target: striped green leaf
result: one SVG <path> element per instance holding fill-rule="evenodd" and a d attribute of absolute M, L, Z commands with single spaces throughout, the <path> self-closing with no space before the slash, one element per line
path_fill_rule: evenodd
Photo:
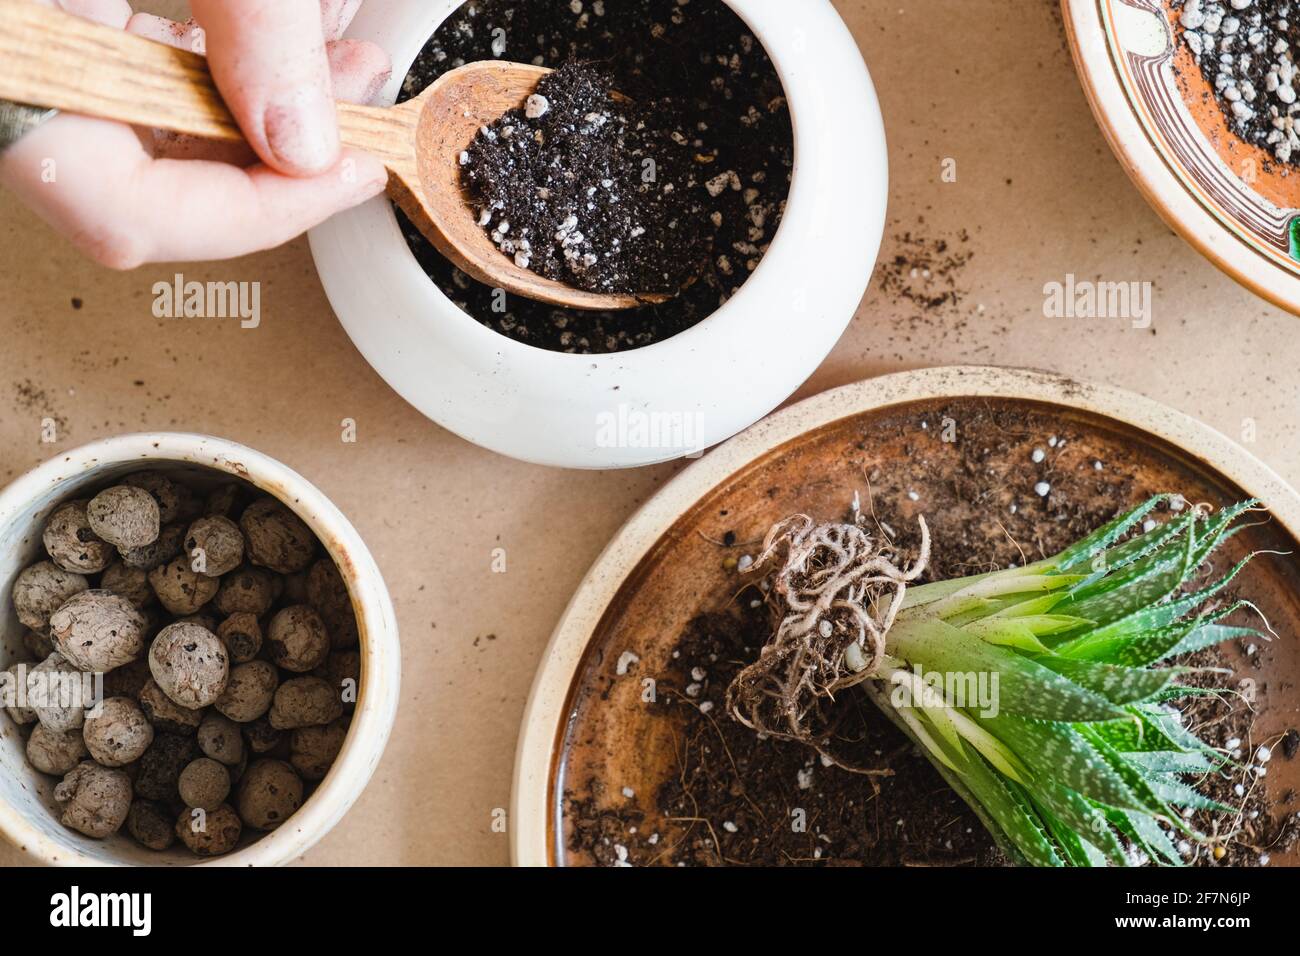
<path fill-rule="evenodd" d="M 1093 661 L 1048 656 L 1038 658 L 1039 662 L 1079 685 L 1100 694 L 1116 705 L 1136 703 L 1150 699 L 1170 685 L 1176 678 L 1188 672 L 1186 668 L 1146 669 L 1125 667 Z"/>
<path fill-rule="evenodd" d="M 1069 725 L 1030 720 L 1005 714 L 992 718 L 981 718 L 980 723 L 1005 742 L 1034 775 L 1034 779 L 1053 781 L 1099 803 L 1128 809 L 1147 810 L 1151 806 L 1136 794 L 1125 780 L 1081 733 Z"/>
<path fill-rule="evenodd" d="M 1155 508 L 1173 496 L 1167 495 L 1157 495 L 1131 511 L 1118 517 L 1062 552 L 1055 560 L 1056 567 L 1062 571 L 1066 571 L 1086 562 L 1098 553 L 1108 548 L 1141 522 Z"/>
<path fill-rule="evenodd" d="M 1083 659 L 1095 659 L 1111 650 L 1117 640 L 1132 640 L 1147 632 L 1170 626 L 1184 618 L 1206 602 L 1230 583 L 1251 560 L 1250 555 L 1241 561 L 1225 576 L 1215 583 L 1200 591 L 1182 598 L 1139 610 L 1110 624 L 1054 646 L 1056 654 Z"/>
<path fill-rule="evenodd" d="M 924 617 L 910 620 L 899 619 L 889 634 L 889 653 L 920 667 L 925 671 L 946 675 L 987 675 L 990 688 L 993 675 L 997 677 L 997 706 L 1003 712 L 1047 720 L 1068 721 L 1105 720 L 1123 716 L 1123 712 L 1100 694 L 1082 687 L 1042 665 L 1009 649 L 989 644 L 975 636 L 934 618 Z"/>

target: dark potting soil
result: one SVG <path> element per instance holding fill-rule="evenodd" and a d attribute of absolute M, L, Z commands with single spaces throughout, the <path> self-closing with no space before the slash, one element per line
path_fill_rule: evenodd
<path fill-rule="evenodd" d="M 403 98 L 414 96 L 446 71 L 476 60 L 503 59 L 558 68 L 575 61 L 593 67 L 608 79 L 609 86 L 636 104 L 653 104 L 656 121 L 648 132 L 663 145 L 655 171 L 660 188 L 672 181 L 677 201 L 694 210 L 678 228 L 698 239 L 702 252 L 681 255 L 699 262 L 691 285 L 667 303 L 624 312 L 586 312 L 561 309 L 502 293 L 476 282 L 449 264 L 403 219 L 403 229 L 418 262 L 454 303 L 486 326 L 525 344 L 574 353 L 607 353 L 645 346 L 671 337 L 699 323 L 734 295 L 759 263 L 781 222 L 793 164 L 793 132 L 783 89 L 768 56 L 740 19 L 719 0 L 480 0 L 471 0 L 445 21 L 416 60 L 404 84 Z M 691 175 L 671 172 L 683 154 L 690 153 Z M 621 178 L 639 181 L 646 168 L 640 163 Z M 669 233 L 668 246 L 691 247 Z"/>
<path fill-rule="evenodd" d="M 1268 865 L 1272 857 L 1291 850 L 1300 839 L 1300 803 L 1290 790 L 1274 800 L 1265 792 L 1265 779 L 1255 773 L 1261 745 L 1277 755 L 1270 760 L 1294 759 L 1295 749 L 1287 756 L 1285 741 L 1298 732 L 1292 728 L 1278 738 L 1264 739 L 1258 734 L 1252 709 L 1239 701 L 1206 697 L 1191 698 L 1182 705 L 1184 724 L 1211 745 L 1222 746 L 1236 742 L 1231 749 L 1239 765 L 1205 778 L 1197 787 L 1203 794 L 1235 810 L 1232 814 L 1198 811 L 1188 818 L 1197 830 L 1214 838 L 1208 847 L 1183 843 L 1184 856 L 1195 865 L 1242 866 L 1250 867 Z M 1233 669 L 1233 663 L 1225 657 L 1221 648 L 1211 648 L 1185 659 L 1184 663 L 1195 667 Z M 1184 683 L 1223 687 L 1223 677 L 1190 678 Z M 1224 854 L 1216 860 L 1215 847 L 1221 848 Z"/>
<path fill-rule="evenodd" d="M 543 79 L 523 109 L 513 110 L 482 130 L 463 157 L 462 179 L 480 210 L 479 222 L 496 244 L 519 265 L 554 280 L 598 293 L 677 293 L 701 268 L 707 252 L 702 226 L 707 222 L 698 177 L 701 155 L 681 131 L 687 124 L 673 120 L 673 104 L 615 100 L 612 81 L 590 67 L 571 62 Z"/>
<path fill-rule="evenodd" d="M 652 712 L 675 724 L 678 771 L 652 794 L 627 799 L 596 779 L 566 796 L 571 851 L 601 865 L 757 865 L 988 866 L 1006 863 L 977 817 L 903 733 L 861 693 L 841 694 L 833 718 L 839 721 L 829 748 L 839 763 L 859 769 L 889 769 L 892 776 L 868 776 L 841 768 L 798 743 L 762 738 L 732 719 L 722 708 L 727 686 L 770 637 L 772 622 L 761 592 L 750 584 L 720 609 L 698 615 L 677 639 L 668 671 L 655 677 L 663 708 Z M 1099 462 L 1079 451 L 1082 436 L 1052 416 L 996 408 L 973 414 L 969 406 L 936 408 L 924 418 L 930 430 L 947 420 L 961 422 L 961 458 L 941 463 L 925 485 L 924 510 L 935 544 L 926 580 L 941 580 L 994 570 L 1059 552 L 1143 497 L 1125 460 Z M 1272 748 L 1275 762 L 1300 756 L 1300 731 L 1264 739 L 1255 728 L 1256 715 L 1236 694 L 1183 700 L 1184 724 L 1212 746 L 1238 745 L 1241 766 L 1198 782 L 1200 791 L 1235 810 L 1233 815 L 1200 811 L 1190 817 L 1194 827 L 1213 838 L 1209 846 L 1183 844 L 1186 861 L 1199 866 L 1259 866 L 1293 847 L 1300 836 L 1300 802 L 1293 793 L 1269 794 L 1250 764 L 1261 743 Z M 915 523 L 900 516 L 916 476 L 872 469 L 866 473 L 873 495 L 862 503 L 905 550 L 920 546 Z M 1250 671 L 1248 665 L 1213 647 L 1185 661 L 1196 666 Z M 916 439 L 915 416 L 898 425 L 909 459 L 927 462 L 927 439 Z M 727 568 L 756 546 L 731 532 L 719 539 L 720 559 Z M 1041 482 L 1051 484 L 1048 497 L 1023 491 Z M 1223 686 L 1223 674 L 1204 674 L 1198 682 Z M 641 801 L 655 813 L 649 821 Z M 1247 659 L 1257 663 L 1265 648 Z"/>
<path fill-rule="evenodd" d="M 686 730 L 680 747 L 686 756 L 682 776 L 666 783 L 657 795 L 659 807 L 668 817 L 709 820 L 675 849 L 675 858 L 693 864 L 816 864 L 899 866 L 992 866 L 1005 862 L 977 817 L 909 741 L 870 701 L 860 694 L 844 695 L 830 749 L 842 764 L 861 769 L 888 769 L 893 775 L 880 778 L 852 772 L 830 763 L 802 744 L 761 738 L 719 709 L 700 715 Z M 751 662 L 770 635 L 771 621 L 758 589 L 743 591 L 731 611 L 698 617 L 681 637 L 668 680 L 686 703 L 706 694 L 719 701 L 743 662 Z"/>
<path fill-rule="evenodd" d="M 1229 127 L 1244 140 L 1271 153 L 1278 162 L 1291 166 L 1300 165 L 1300 131 L 1294 122 L 1300 114 L 1295 58 L 1300 55 L 1300 5 L 1292 0 L 1254 0 L 1242 10 L 1228 0 L 1173 0 L 1171 8 L 1183 42 L 1208 82 Z"/>

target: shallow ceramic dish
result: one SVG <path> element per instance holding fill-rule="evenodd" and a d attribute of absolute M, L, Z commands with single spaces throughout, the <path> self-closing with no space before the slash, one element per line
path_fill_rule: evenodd
<path fill-rule="evenodd" d="M 823 360 L 852 318 L 869 281 L 883 232 L 887 192 L 887 156 L 879 105 L 857 46 L 829 0 L 726 0 L 765 46 L 784 84 L 794 125 L 795 166 L 785 217 L 768 253 L 740 292 L 707 320 L 671 339 L 635 351 L 593 356 L 560 354 L 524 345 L 493 332 L 454 306 L 421 269 L 404 239 L 390 204 L 382 198 L 331 220 L 311 233 L 311 249 L 331 304 L 361 353 L 388 383 L 423 414 L 470 441 L 509 456 L 544 464 L 583 468 L 622 468 L 676 458 L 714 445 L 753 423 L 789 397 Z M 363 5 L 348 36 L 376 41 L 391 53 L 395 72 L 380 99 L 391 104 L 420 48 L 459 4 L 458 0 L 391 0 Z M 601 425 L 630 415 L 678 424 L 684 440 L 609 440 Z"/>
<path fill-rule="evenodd" d="M 1168 0 L 1061 0 L 1075 63 L 1098 123 L 1123 166 L 1157 212 L 1185 239 L 1229 275 L 1259 295 L 1292 312 L 1300 315 L 1300 250 L 1291 233 L 1300 205 L 1300 172 L 1279 166 L 1267 152 L 1242 140 L 1229 130 L 1209 85 L 1179 35 L 1181 29 Z"/>
<path fill-rule="evenodd" d="M 570 848 L 571 801 L 593 797 L 588 781 L 604 783 L 603 809 L 616 803 L 624 786 L 637 795 L 634 811 L 645 815 L 640 830 L 662 832 L 666 843 L 683 832 L 656 807 L 653 794 L 679 774 L 677 720 L 643 704 L 641 677 L 667 674 L 674 645 L 689 619 L 725 606 L 738 588 L 736 571 L 726 569 L 720 541 L 729 530 L 739 542 L 755 542 L 776 521 L 799 511 L 825 519 L 842 515 L 855 492 L 898 527 L 913 523 L 942 489 L 944 463 L 979 461 L 980 467 L 954 473 L 969 488 L 974 511 L 988 526 L 961 545 L 974 563 L 990 560 L 994 545 L 1008 545 L 1001 524 L 1015 503 L 1023 514 L 1044 506 L 1033 487 L 1045 475 L 1030 464 L 1032 450 L 1060 434 L 1044 467 L 1067 504 L 1110 515 L 1156 491 L 1178 490 L 1191 500 L 1221 503 L 1258 495 L 1271 508 L 1271 521 L 1249 529 L 1231 544 L 1234 549 L 1268 549 L 1295 555 L 1300 524 L 1300 496 L 1259 461 L 1210 428 L 1135 394 L 1034 372 L 985 368 L 944 368 L 891 375 L 834 390 L 772 416 L 690 467 L 647 503 L 618 534 L 583 582 L 553 636 L 526 709 L 516 762 L 512 833 L 514 861 L 522 865 L 584 865 L 593 861 Z M 1291 638 L 1300 624 L 1300 559 L 1276 554 L 1253 562 L 1241 582 L 1282 637 L 1250 662 L 1249 676 L 1259 685 L 1260 734 L 1282 733 L 1300 718 L 1300 649 Z M 1000 426 L 998 443 L 962 450 L 961 428 L 979 414 L 1033 416 L 1035 431 Z M 1279 762 L 1268 777 L 1267 792 L 1275 797 L 1300 783 L 1300 762 Z M 632 677 L 618 675 L 618 661 L 628 651 L 640 658 Z M 944 544 L 939 528 L 947 515 L 930 511 L 937 549 Z M 944 425 L 953 421 L 957 440 L 944 441 Z M 1234 648 L 1233 666 L 1246 662 Z"/>
<path fill-rule="evenodd" d="M 102 486 L 119 477 L 148 468 L 179 475 L 198 486 L 236 477 L 279 499 L 310 527 L 337 565 L 351 595 L 360 637 L 361 683 L 352 723 L 343 747 L 325 779 L 285 825 L 264 835 L 246 833 L 236 852 L 204 862 L 179 846 L 161 854 L 143 849 L 123 832 L 100 842 L 62 827 L 53 808 L 54 778 L 38 774 L 26 761 L 23 739 L 10 719 L 0 716 L 0 833 L 36 861 L 59 865 L 173 865 L 266 866 L 286 864 L 310 849 L 335 826 L 363 791 L 382 755 L 395 717 L 399 691 L 400 659 L 395 611 L 377 566 L 352 525 L 312 484 L 280 463 L 245 446 L 203 435 L 154 433 L 118 436 L 60 454 L 0 490 L 0 593 L 6 597 L 0 620 L 0 669 L 9 667 L 22 647 L 23 630 L 7 599 L 16 575 L 42 555 L 41 533 L 51 509 L 83 489 Z"/>

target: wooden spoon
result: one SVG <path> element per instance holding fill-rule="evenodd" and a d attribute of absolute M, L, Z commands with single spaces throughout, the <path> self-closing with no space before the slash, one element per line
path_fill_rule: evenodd
<path fill-rule="evenodd" d="M 519 108 L 549 69 L 506 62 L 473 63 L 445 74 L 416 98 L 386 109 L 339 102 L 338 115 L 342 144 L 374 153 L 389 170 L 388 193 L 437 249 L 463 271 L 481 282 L 533 300 L 583 310 L 620 310 L 669 300 L 665 295 L 599 294 L 577 289 L 519 267 L 492 242 L 462 190 L 459 158 L 480 129 L 511 109 Z M 27 0 L 0 0 L 0 98 L 216 140 L 243 141 L 242 133 L 217 90 L 204 57 L 94 23 Z"/>

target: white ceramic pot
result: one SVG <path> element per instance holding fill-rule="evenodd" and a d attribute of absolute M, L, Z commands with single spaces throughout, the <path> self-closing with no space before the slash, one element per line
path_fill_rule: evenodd
<path fill-rule="evenodd" d="M 226 856 L 209 861 L 207 865 L 262 866 L 286 864 L 313 846 L 341 819 L 363 790 L 382 756 L 395 716 L 399 688 L 400 656 L 395 612 L 377 565 L 349 521 L 315 487 L 287 467 L 251 449 L 222 439 L 199 435 L 159 433 L 113 437 L 62 454 L 21 477 L 0 492 L 0 587 L 5 609 L 0 614 L 0 668 L 8 667 L 22 645 L 23 630 L 7 599 L 18 572 L 43 556 L 41 537 L 45 520 L 53 507 L 84 489 L 102 486 L 127 473 L 147 468 L 182 474 L 197 484 L 235 475 L 280 500 L 312 528 L 338 566 L 351 595 L 360 633 L 361 679 L 358 703 L 345 744 L 326 778 L 287 824 Z M 91 840 L 60 825 L 51 798 L 56 779 L 39 774 L 26 763 L 23 740 L 7 716 L 0 716 L 0 833 L 34 859 L 58 865 L 193 865 L 201 862 L 182 847 L 159 853 L 140 848 L 124 832 L 103 841 Z"/>
<path fill-rule="evenodd" d="M 883 232 L 887 191 L 887 159 L 883 126 L 874 90 L 854 40 L 828 0 L 726 0 L 765 46 L 784 84 L 794 124 L 795 166 L 786 215 L 768 253 L 740 292 L 709 318 L 672 339 L 641 349 L 604 356 L 565 355 L 523 345 L 492 331 L 458 309 L 429 279 L 409 251 L 389 202 L 381 198 L 335 218 L 310 233 L 313 255 L 332 306 L 360 352 L 389 384 L 421 412 L 471 442 L 530 462 L 580 468 L 621 468 L 672 459 L 720 442 L 761 418 L 792 394 L 828 354 L 855 312 L 869 281 Z M 395 72 L 382 97 L 392 103 L 417 53 L 460 0 L 387 0 L 364 4 L 348 36 L 378 42 L 392 54 Z M 688 448 L 663 433 L 688 435 Z"/>

